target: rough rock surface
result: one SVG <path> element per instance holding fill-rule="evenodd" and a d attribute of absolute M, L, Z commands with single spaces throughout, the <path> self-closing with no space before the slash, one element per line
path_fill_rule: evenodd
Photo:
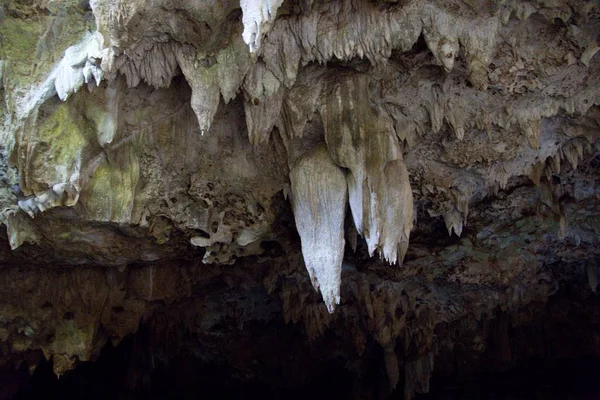
<path fill-rule="evenodd" d="M 489 361 L 504 367 L 532 355 L 559 357 L 572 354 L 600 356 L 600 308 L 597 300 L 600 214 L 600 4 L 582 0 L 328 0 L 228 0 L 224 1 L 66 0 L 0 1 L 0 212 L 0 362 L 4 366 L 24 366 L 32 373 L 45 358 L 58 376 L 99 355 L 103 347 L 145 330 L 155 340 L 145 352 L 164 365 L 183 351 L 236 370 L 238 379 L 287 380 L 292 386 L 310 378 L 311 368 L 340 358 L 354 379 L 356 398 L 382 398 L 396 392 L 407 398 L 428 391 L 432 373 L 474 373 Z M 548 327 L 570 326 L 580 346 L 571 353 L 526 346 L 526 327 L 540 326 L 544 312 L 555 317 Z M 285 331 L 294 332 L 282 340 L 278 352 L 291 354 L 287 362 L 268 356 L 268 337 Z M 383 376 L 374 387 L 368 372 L 374 350 Z M 586 320 L 587 331 L 566 317 L 569 312 Z M 545 345 L 571 349 L 561 336 Z M 240 350 L 254 339 L 256 350 Z M 279 363 L 293 370 L 276 372 Z"/>

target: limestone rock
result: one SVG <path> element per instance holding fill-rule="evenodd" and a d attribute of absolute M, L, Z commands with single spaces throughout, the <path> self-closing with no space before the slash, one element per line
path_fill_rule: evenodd
<path fill-rule="evenodd" d="M 58 376 L 100 356 L 105 345 L 132 341 L 133 372 L 126 372 L 132 391 L 185 350 L 247 382 L 290 382 L 289 387 L 302 388 L 326 369 L 340 367 L 358 398 L 412 396 L 430 390 L 430 378 L 437 373 L 472 377 L 484 367 L 499 371 L 526 357 L 597 356 L 597 291 L 600 226 L 598 171 L 600 152 L 600 21 L 597 1 L 279 0 L 99 0 L 5 1 L 0 6 L 0 376 L 17 364 L 17 372 L 43 373 L 46 358 Z M 530 332 L 554 332 L 547 325 L 562 327 L 540 345 Z"/>
<path fill-rule="evenodd" d="M 336 305 L 340 303 L 341 272 L 345 241 L 343 228 L 348 192 L 345 176 L 342 170 L 334 164 L 325 146 L 318 146 L 298 160 L 296 164 L 291 168 L 290 175 L 292 194 L 292 203 L 296 224 L 302 243 L 302 251 L 305 263 L 315 289 L 321 292 L 329 312 L 333 312 Z"/>

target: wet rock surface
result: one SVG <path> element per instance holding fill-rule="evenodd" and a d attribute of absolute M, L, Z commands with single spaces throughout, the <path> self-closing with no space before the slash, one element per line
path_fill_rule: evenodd
<path fill-rule="evenodd" d="M 598 300 L 600 199 L 600 6 L 594 1 L 221 1 L 2 1 L 0 5 L 0 374 L 0 397 L 34 398 L 44 388 L 75 399 L 88 384 L 96 398 L 185 398 L 203 391 L 206 397 L 456 398 L 503 395 L 499 387 L 536 364 L 550 376 L 567 375 L 580 384 L 557 388 L 586 397 L 600 354 L 600 309 Z M 517 392 L 544 397 L 545 384 L 539 379 L 540 392 Z"/>

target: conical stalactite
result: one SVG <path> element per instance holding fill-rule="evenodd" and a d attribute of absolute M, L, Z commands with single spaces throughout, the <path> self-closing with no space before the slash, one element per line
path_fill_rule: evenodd
<path fill-rule="evenodd" d="M 396 136 L 392 119 L 381 110 L 373 108 L 369 99 L 370 88 L 368 76 L 361 74 L 341 76 L 326 88 L 326 100 L 320 111 L 323 119 L 327 146 L 336 164 L 348 169 L 347 176 L 350 207 L 357 231 L 365 238 L 371 255 L 377 250 L 384 259 L 392 263 L 401 262 L 407 246 L 409 233 L 413 223 L 413 214 L 412 193 L 400 146 Z"/>
<path fill-rule="evenodd" d="M 408 172 L 402 159 L 388 161 L 384 168 L 384 180 L 382 190 L 382 226 L 381 230 L 383 240 L 380 251 L 381 254 L 388 262 L 393 263 L 397 260 L 401 263 L 404 258 L 408 248 L 410 233 L 413 226 L 413 197 L 410 185 Z"/>
<path fill-rule="evenodd" d="M 189 83 L 192 90 L 191 106 L 197 116 L 200 129 L 202 135 L 206 134 L 210 129 L 220 101 L 220 93 L 218 81 L 217 67 L 213 65 L 211 66 L 200 65 L 194 49 L 190 47 L 182 47 L 177 54 L 177 60 L 186 79 Z"/>
<path fill-rule="evenodd" d="M 329 311 L 332 312 L 340 301 L 340 286 L 343 255 L 345 242 L 344 237 L 344 221 L 347 202 L 347 188 L 345 176 L 342 170 L 334 164 L 325 146 L 319 145 L 297 160 L 290 170 L 290 176 L 292 192 L 292 203 L 297 229 L 301 239 L 304 261 L 315 289 L 320 291 Z"/>
<path fill-rule="evenodd" d="M 259 61 L 250 72 L 247 80 L 245 81 L 244 88 L 246 100 L 244 106 L 249 139 L 251 143 L 257 145 L 266 142 L 269 138 L 272 130 L 279 118 L 284 96 L 284 89 L 281 83 L 267 67 L 264 63 Z"/>

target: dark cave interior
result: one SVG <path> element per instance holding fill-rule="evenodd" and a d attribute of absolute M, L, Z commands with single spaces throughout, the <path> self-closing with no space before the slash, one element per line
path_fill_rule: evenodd
<path fill-rule="evenodd" d="M 341 347 L 324 355 L 327 349 L 332 349 L 339 338 L 332 332 L 327 332 L 311 344 L 303 336 L 302 325 L 273 321 L 268 324 L 252 323 L 240 330 L 241 343 L 233 344 L 239 354 L 227 354 L 214 348 L 209 335 L 200 338 L 185 332 L 175 339 L 173 335 L 156 336 L 150 324 L 143 325 L 136 334 L 128 336 L 116 346 L 107 343 L 96 360 L 83 363 L 59 378 L 54 375 L 51 362 L 42 359 L 36 371 L 30 375 L 25 364 L 18 368 L 6 365 L 0 373 L 0 397 L 24 400 L 43 398 L 77 399 L 305 399 L 404 398 L 402 377 L 395 390 L 389 391 L 381 347 L 370 339 L 359 361 L 340 351 Z M 494 325 L 483 356 L 475 361 L 467 349 L 440 349 L 436 358 L 436 367 L 431 378 L 429 393 L 415 395 L 418 400 L 441 399 L 599 399 L 600 359 L 594 333 L 599 327 L 592 317 L 600 311 L 600 302 L 596 296 L 571 304 L 568 320 L 559 320 L 567 297 L 573 295 L 574 286 L 558 292 L 530 324 L 513 328 L 510 315 L 499 311 L 490 322 Z M 216 338 L 220 330 L 234 329 L 224 321 L 210 333 Z"/>

